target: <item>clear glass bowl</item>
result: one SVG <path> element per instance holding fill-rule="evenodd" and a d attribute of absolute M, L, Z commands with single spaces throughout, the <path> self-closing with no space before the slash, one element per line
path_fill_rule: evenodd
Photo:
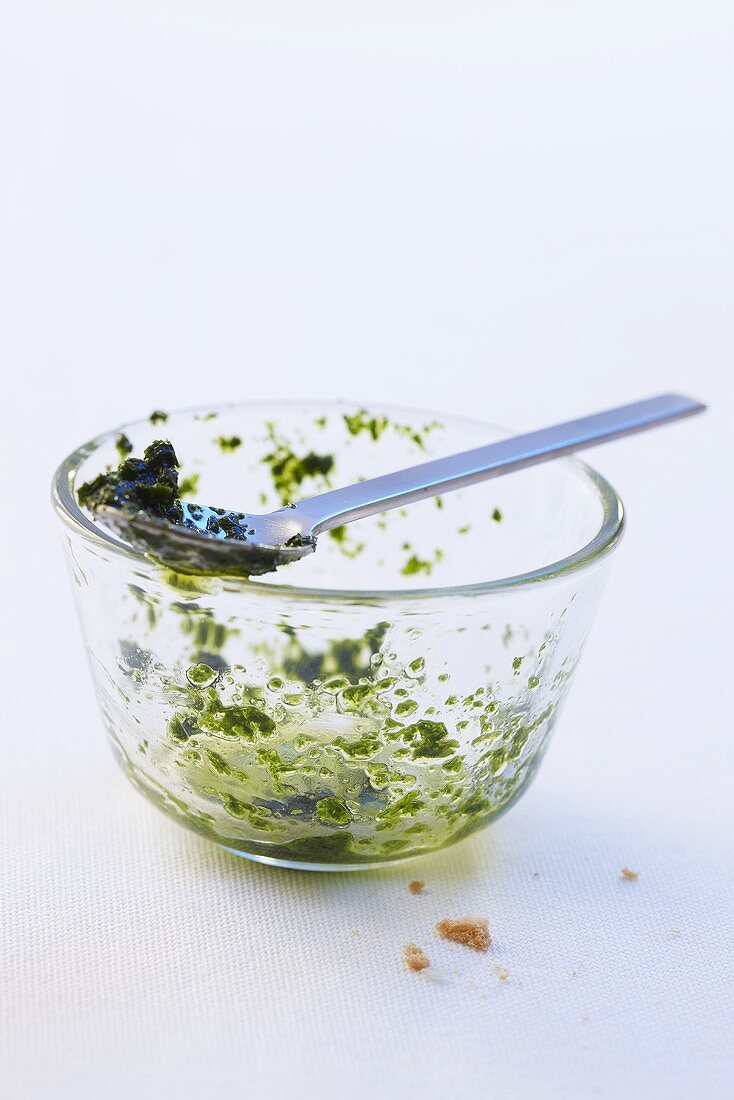
<path fill-rule="evenodd" d="M 155 438 L 171 438 L 181 460 L 184 498 L 255 512 L 338 485 L 488 442 L 507 434 L 481 423 L 398 408 L 279 403 L 247 404 L 172 413 L 165 422 L 140 421 L 101 436 L 72 454 L 56 472 L 54 491 L 95 688 L 114 753 L 134 785 L 172 818 L 236 853 L 268 863 L 315 869 L 355 869 L 413 857 L 451 844 L 495 819 L 517 799 L 536 772 L 569 687 L 623 523 L 622 505 L 607 481 L 577 460 L 563 459 L 321 535 L 316 555 L 256 580 L 183 575 L 157 564 L 97 524 L 76 502 L 76 488 L 119 460 L 114 443 L 122 430 L 138 453 Z"/>

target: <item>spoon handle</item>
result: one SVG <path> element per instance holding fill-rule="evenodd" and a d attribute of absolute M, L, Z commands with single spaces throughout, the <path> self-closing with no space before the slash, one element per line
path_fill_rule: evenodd
<path fill-rule="evenodd" d="M 292 512 L 293 519 L 298 518 L 302 529 L 314 535 L 345 523 L 527 467 L 701 412 L 707 406 L 686 396 L 666 394 L 506 439 L 479 448 L 437 459 L 306 499 L 297 504 Z"/>

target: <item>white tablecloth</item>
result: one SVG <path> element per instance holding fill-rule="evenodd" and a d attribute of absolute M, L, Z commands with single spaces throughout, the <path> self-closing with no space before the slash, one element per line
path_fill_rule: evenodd
<path fill-rule="evenodd" d="M 732 1007 L 731 434 L 730 331 L 725 322 L 732 289 L 729 4 L 619 4 L 373 5 L 362 14 L 343 6 L 119 3 L 7 3 L 0 88 L 6 108 L 2 171 L 5 399 L 2 442 L 7 507 L 2 549 L 2 769 L 0 788 L 0 1097 L 11 1100 L 297 1095 L 306 1098 L 716 1098 L 732 1095 Z M 268 869 L 229 856 L 167 821 L 126 785 L 103 742 L 46 491 L 54 465 L 70 448 L 102 429 L 155 408 L 253 396 L 378 397 L 476 415 L 525 428 L 671 388 L 710 400 L 708 417 L 597 451 L 594 460 L 626 499 L 630 524 L 569 702 L 536 784 L 508 816 L 480 835 L 421 863 L 367 874 L 319 875 Z M 437 919 L 485 915 L 494 939 L 487 957 L 437 939 Z M 409 974 L 400 955 L 410 939 L 430 955 L 431 972 Z M 16 529 L 26 501 L 41 512 L 32 532 Z M 414 875 L 428 884 L 418 897 L 405 888 Z M 640 873 L 636 881 L 620 881 L 623 865 Z"/>

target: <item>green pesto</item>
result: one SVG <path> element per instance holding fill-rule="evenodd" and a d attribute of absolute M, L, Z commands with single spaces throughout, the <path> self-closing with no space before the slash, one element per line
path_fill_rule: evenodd
<path fill-rule="evenodd" d="M 162 803 L 160 794 L 141 785 L 147 794 L 190 827 L 232 848 L 291 862 L 358 864 L 393 859 L 444 846 L 473 831 L 512 801 L 529 777 L 527 748 L 543 736 L 554 711 L 551 706 L 532 722 L 516 709 L 501 707 L 485 684 L 462 698 L 449 697 L 442 719 L 416 716 L 437 710 L 424 704 L 421 694 L 428 662 L 421 655 L 393 674 L 383 672 L 388 623 L 380 622 L 360 637 L 332 641 L 324 651 L 308 651 L 292 627 L 282 628 L 282 648 L 266 653 L 270 674 L 263 688 L 250 683 L 245 669 L 213 654 L 183 668 L 172 695 L 177 701 L 168 723 L 165 745 L 183 788 Z M 186 638 L 225 649 L 229 631 L 194 604 L 179 604 Z M 150 675 L 145 654 L 129 642 L 122 649 L 130 676 Z M 146 760 L 153 752 L 146 738 Z"/>
<path fill-rule="evenodd" d="M 198 488 L 200 474 L 194 473 L 179 480 L 179 494 L 182 499 L 188 498 L 197 492 Z"/>
<path fill-rule="evenodd" d="M 492 513 L 492 520 L 498 523 L 502 521 L 503 517 L 501 510 L 499 508 L 495 508 Z"/>
<path fill-rule="evenodd" d="M 437 759 L 449 756 L 459 747 L 459 742 L 450 738 L 446 725 L 442 722 L 423 720 L 402 730 L 402 738 L 410 744 L 414 759 Z"/>
<path fill-rule="evenodd" d="M 420 559 L 417 555 L 413 554 L 409 558 L 401 570 L 402 575 L 408 576 L 420 573 L 430 574 L 433 567 L 431 562 L 424 559 Z"/>
<path fill-rule="evenodd" d="M 158 439 L 146 448 L 142 459 L 128 457 L 123 460 L 115 471 L 101 474 L 90 482 L 83 484 L 78 491 L 78 498 L 81 505 L 95 511 L 102 506 L 138 512 L 142 512 L 174 524 L 181 524 L 184 518 L 178 493 L 178 460 L 170 442 Z"/>
<path fill-rule="evenodd" d="M 348 430 L 352 436 L 356 436 L 363 432 L 369 434 L 374 441 L 378 440 L 388 426 L 389 422 L 387 418 L 383 416 L 378 417 L 373 415 L 371 416 L 366 410 L 362 409 L 352 415 L 345 414 L 343 418 Z"/>
<path fill-rule="evenodd" d="M 106 472 L 78 488 L 78 499 L 81 506 L 95 512 L 101 508 L 128 513 L 128 528 L 124 533 L 162 565 L 173 568 L 179 575 L 210 576 L 248 576 L 273 571 L 283 560 L 276 550 L 260 554 L 252 544 L 246 555 L 223 557 L 220 540 L 209 538 L 199 530 L 192 517 L 200 505 L 182 504 L 178 479 L 178 459 L 170 441 L 157 440 L 145 449 L 142 460 L 129 456 L 122 461 L 116 470 Z M 213 508 L 206 524 L 207 532 L 247 544 L 252 533 L 249 519 L 245 514 Z M 168 524 L 195 532 L 202 537 L 175 542 L 167 528 Z M 141 517 L 164 522 L 157 524 L 135 522 Z"/>
<path fill-rule="evenodd" d="M 352 820 L 352 815 L 344 800 L 333 796 L 329 796 L 318 801 L 315 808 L 314 816 L 318 822 L 339 826 L 347 826 Z"/>
<path fill-rule="evenodd" d="M 358 639 L 347 638 L 330 642 L 326 650 L 322 652 L 311 652 L 303 647 L 293 628 L 283 627 L 283 633 L 287 640 L 280 663 L 285 677 L 307 683 L 316 680 L 323 682 L 329 677 L 340 675 L 345 676 L 347 684 L 358 683 L 360 679 L 369 675 L 372 669 L 371 660 L 379 651 L 390 623 L 379 622 Z"/>
<path fill-rule="evenodd" d="M 330 529 L 327 533 L 332 540 L 340 544 L 344 544 L 347 540 L 349 535 L 348 529 L 346 525 L 341 525 Z"/>
<path fill-rule="evenodd" d="M 434 550 L 433 559 L 420 558 L 417 554 L 412 553 L 404 565 L 401 570 L 402 575 L 407 576 L 416 575 L 422 573 L 427 575 L 431 575 L 433 568 L 444 558 L 441 549 Z M 403 549 L 407 550 L 411 550 L 410 543 L 403 544 Z"/>
<path fill-rule="evenodd" d="M 168 419 L 168 413 L 158 410 L 154 410 L 150 415 L 149 420 L 151 424 L 161 423 L 165 423 Z"/>
<path fill-rule="evenodd" d="M 425 450 L 427 435 L 441 425 L 437 422 L 432 422 L 426 425 L 421 429 L 417 429 L 412 426 L 395 422 L 391 423 L 388 418 L 383 415 L 372 414 L 365 409 L 361 409 L 352 415 L 345 414 L 343 419 L 349 433 L 353 436 L 357 436 L 364 432 L 375 442 L 389 429 L 398 435 L 407 438 L 421 450 Z"/>
<path fill-rule="evenodd" d="M 177 713 L 172 720 L 176 738 L 180 738 L 182 730 L 190 731 L 190 737 L 194 729 L 202 733 L 252 742 L 257 738 L 269 738 L 275 731 L 276 725 L 273 719 L 264 711 L 254 705 L 223 704 L 216 690 L 210 687 L 202 689 L 200 699 L 195 702 L 196 712 L 195 717 L 190 714 Z"/>
<path fill-rule="evenodd" d="M 356 558 L 365 550 L 365 543 L 360 541 L 355 541 L 353 533 L 347 525 L 340 525 L 325 532 L 338 546 L 343 555 L 349 558 Z"/>
<path fill-rule="evenodd" d="M 233 435 L 228 437 L 222 436 L 217 437 L 215 441 L 223 452 L 233 452 L 241 446 L 243 441 L 242 438 L 236 435 Z"/>
<path fill-rule="evenodd" d="M 116 449 L 121 459 L 123 459 L 133 451 L 133 445 L 129 438 L 125 433 L 121 433 L 117 437 L 115 444 Z"/>
<path fill-rule="evenodd" d="M 305 481 L 314 481 L 328 487 L 328 476 L 334 468 L 334 456 L 330 454 L 321 454 L 311 451 L 299 456 L 294 453 L 287 441 L 277 435 L 274 425 L 268 425 L 270 443 L 273 449 L 263 457 L 263 462 L 269 467 L 274 487 L 282 505 L 287 505 L 301 494 L 301 487 Z"/>

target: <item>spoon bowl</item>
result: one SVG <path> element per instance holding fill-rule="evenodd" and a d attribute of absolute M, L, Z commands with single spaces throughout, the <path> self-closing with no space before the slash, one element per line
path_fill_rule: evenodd
<path fill-rule="evenodd" d="M 265 515 L 235 512 L 182 501 L 184 520 L 181 526 L 142 512 L 132 512 L 109 506 L 101 506 L 96 513 L 97 517 L 121 537 L 166 564 L 183 572 L 199 572 L 259 576 L 296 561 L 315 551 L 315 538 L 302 534 L 303 518 L 295 515 L 295 509 L 286 507 Z M 242 538 L 232 538 L 221 524 L 228 519 L 246 530 Z"/>

